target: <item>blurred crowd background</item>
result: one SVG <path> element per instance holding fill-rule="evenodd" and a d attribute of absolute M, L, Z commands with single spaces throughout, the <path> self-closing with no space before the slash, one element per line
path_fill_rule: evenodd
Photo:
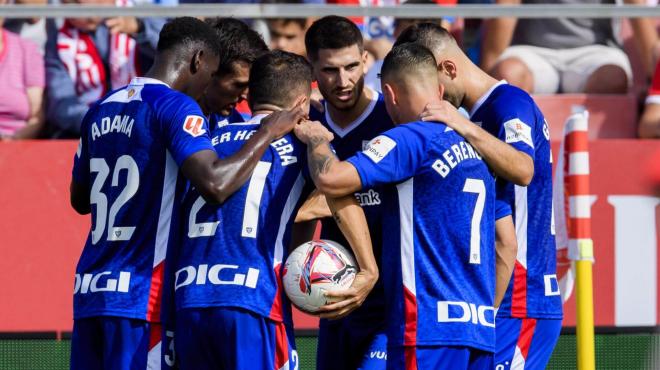
<path fill-rule="evenodd" d="M 369 70 L 365 79 L 367 85 L 379 91 L 378 72 L 383 59 L 399 33 L 414 22 L 437 22 L 452 32 L 473 61 L 497 78 L 504 79 L 534 94 L 618 94 L 633 97 L 635 104 L 628 109 L 636 109 L 638 137 L 645 138 L 660 138 L 660 48 L 659 33 L 660 19 L 650 18 L 624 19 L 528 19 L 502 18 L 486 20 L 448 17 L 428 19 L 398 19 L 390 17 L 357 17 L 352 20 L 363 30 L 369 55 Z M 80 123 L 90 104 L 111 90 L 127 84 L 131 78 L 147 71 L 152 63 L 159 32 L 166 18 L 110 17 L 67 19 L 0 19 L 0 139 L 11 140 L 43 138 L 62 139 L 78 138 Z M 10 3 L 35 5 L 69 3 L 88 5 L 133 6 L 147 4 L 170 6 L 186 3 L 266 3 L 337 4 L 370 6 L 424 4 L 438 6 L 438 13 L 442 15 L 442 7 L 466 3 L 521 4 L 535 3 L 556 4 L 614 4 L 616 1 L 582 0 L 406 0 L 287 0 L 154 0 L 0 0 L 0 6 Z M 243 20 L 261 34 L 269 47 L 305 55 L 304 34 L 313 19 Z M 623 3 L 657 6 L 657 0 L 624 0 Z M 248 109 L 238 101 L 239 111 Z"/>

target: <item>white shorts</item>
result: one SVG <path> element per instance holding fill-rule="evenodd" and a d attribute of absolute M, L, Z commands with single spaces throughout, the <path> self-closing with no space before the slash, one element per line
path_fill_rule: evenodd
<path fill-rule="evenodd" d="M 498 59 L 499 61 L 510 58 L 516 58 L 522 61 L 532 73 L 534 80 L 534 93 L 547 94 L 560 93 L 579 93 L 583 91 L 587 81 L 591 74 L 604 65 L 616 65 L 624 70 L 628 78 L 629 87 L 632 82 L 632 69 L 627 55 L 619 48 L 601 45 L 591 45 L 582 47 L 566 49 L 554 49 L 525 45 L 515 45 L 507 48 Z"/>

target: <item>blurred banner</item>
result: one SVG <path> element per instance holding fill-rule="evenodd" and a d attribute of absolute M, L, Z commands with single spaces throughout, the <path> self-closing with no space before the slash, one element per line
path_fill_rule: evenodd
<path fill-rule="evenodd" d="M 70 331 L 72 327 L 72 297 L 74 269 L 89 228 L 89 216 L 79 216 L 69 206 L 69 185 L 72 162 L 77 143 L 73 141 L 30 141 L 26 142 L 0 142 L 0 332 L 15 331 Z M 651 195 L 651 186 L 644 177 L 649 158 L 660 146 L 659 141 L 643 140 L 608 140 L 602 139 L 589 142 L 590 158 L 592 236 L 598 257 L 593 267 L 595 326 L 642 327 L 659 327 L 658 254 L 659 199 Z M 296 314 L 297 329 L 316 329 L 316 318 L 301 314 Z M 565 326 L 575 326 L 574 294 L 565 304 Z M 559 143 L 554 143 L 553 150 L 556 159 Z"/>

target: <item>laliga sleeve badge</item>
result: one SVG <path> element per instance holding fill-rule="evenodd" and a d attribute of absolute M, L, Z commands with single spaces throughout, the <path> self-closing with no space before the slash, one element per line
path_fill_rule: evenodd
<path fill-rule="evenodd" d="M 190 134 L 191 136 L 196 137 L 200 136 L 206 133 L 206 131 L 203 127 L 204 123 L 204 118 L 200 116 L 194 115 L 189 115 L 185 118 L 183 127 L 184 131 Z"/>

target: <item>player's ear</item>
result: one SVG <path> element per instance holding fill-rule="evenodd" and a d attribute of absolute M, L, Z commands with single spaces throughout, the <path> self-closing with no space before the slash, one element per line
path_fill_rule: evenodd
<path fill-rule="evenodd" d="M 455 63 L 453 61 L 449 60 L 443 60 L 438 67 L 438 72 L 444 74 L 453 80 L 457 77 L 457 67 Z"/>
<path fill-rule="evenodd" d="M 193 55 L 190 62 L 190 68 L 191 74 L 195 74 L 196 73 L 201 69 L 202 59 L 204 55 L 204 51 L 202 50 L 197 50 Z"/>
<path fill-rule="evenodd" d="M 382 88 L 384 97 L 385 100 L 388 105 L 393 106 L 397 105 L 397 100 L 396 95 L 393 88 L 390 84 L 386 83 L 384 83 Z"/>
<path fill-rule="evenodd" d="M 367 64 L 368 58 L 368 51 L 366 50 L 364 50 L 362 54 L 362 60 L 363 74 L 366 74 L 368 70 Z"/>

